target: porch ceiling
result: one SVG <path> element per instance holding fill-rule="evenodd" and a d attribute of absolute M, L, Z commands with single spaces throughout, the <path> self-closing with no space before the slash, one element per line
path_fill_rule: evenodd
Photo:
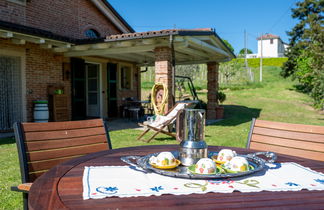
<path fill-rule="evenodd" d="M 69 48 L 73 45 L 71 41 L 67 40 L 67 38 L 58 36 L 54 36 L 51 34 L 44 34 L 47 36 L 42 35 L 44 36 L 26 34 L 26 32 L 24 31 L 20 33 L 21 32 L 16 32 L 11 30 L 1 29 L 0 27 L 0 38 L 9 39 L 10 39 L 13 44 L 22 45 L 26 44 L 26 42 L 30 42 L 32 43 L 39 44 L 42 48 L 51 49 L 56 49 L 54 48 L 61 49 Z"/>
<path fill-rule="evenodd" d="M 69 48 L 64 47 L 52 49 L 57 52 L 63 52 L 65 56 L 69 57 L 90 56 L 109 58 L 137 63 L 139 65 L 154 65 L 155 60 L 154 49 L 157 47 L 162 47 L 164 46 L 171 47 L 171 40 L 173 40 L 173 44 L 175 55 L 176 64 L 196 64 L 214 61 L 221 62 L 230 60 L 236 57 L 212 29 L 198 29 L 196 30 L 167 30 L 124 34 L 108 36 L 104 41 L 99 43 L 76 45 Z"/>

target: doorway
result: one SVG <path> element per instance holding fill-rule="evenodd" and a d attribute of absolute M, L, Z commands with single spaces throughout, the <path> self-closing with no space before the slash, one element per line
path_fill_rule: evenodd
<path fill-rule="evenodd" d="M 95 118 L 100 117 L 100 76 L 99 78 L 100 72 L 100 64 L 88 63 L 85 64 L 86 74 L 86 97 L 87 117 L 90 118 Z"/>
<path fill-rule="evenodd" d="M 23 121 L 23 114 L 22 112 L 23 108 L 22 99 L 21 64 L 21 57 L 13 56 L 0 56 L 0 116 L 0 131 L 6 131 L 11 130 L 14 122 L 19 121 Z"/>
<path fill-rule="evenodd" d="M 91 63 L 79 58 L 71 58 L 72 76 L 72 120 L 82 120 L 90 118 L 97 118 L 101 117 L 101 100 L 100 96 L 101 88 L 101 81 L 100 72 L 101 65 L 97 63 Z"/>
<path fill-rule="evenodd" d="M 108 117 L 117 117 L 118 115 L 117 95 L 117 64 L 112 63 L 108 63 L 107 66 L 107 88 L 108 98 L 107 96 L 108 102 Z"/>

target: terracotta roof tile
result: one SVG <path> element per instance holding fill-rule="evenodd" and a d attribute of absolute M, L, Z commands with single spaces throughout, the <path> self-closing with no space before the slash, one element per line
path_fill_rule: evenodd
<path fill-rule="evenodd" d="M 264 40 L 268 39 L 272 39 L 281 38 L 279 36 L 267 33 L 267 34 L 264 35 L 257 38 L 257 40 L 261 40 L 261 38 Z"/>
<path fill-rule="evenodd" d="M 132 39 L 143 38 L 154 37 L 171 35 L 184 35 L 188 34 L 192 35 L 194 34 L 199 35 L 201 34 L 202 35 L 214 33 L 214 30 L 210 28 L 201 28 L 197 29 L 167 29 L 155 31 L 139 32 L 123 34 L 111 35 L 106 37 L 106 41 L 110 41 L 123 40 Z"/>

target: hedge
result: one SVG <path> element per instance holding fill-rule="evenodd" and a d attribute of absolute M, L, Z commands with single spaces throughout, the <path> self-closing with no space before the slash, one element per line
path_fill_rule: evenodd
<path fill-rule="evenodd" d="M 283 63 L 287 61 L 288 58 L 286 57 L 281 57 L 279 58 L 263 58 L 262 63 L 263 61 L 263 66 L 273 66 L 282 67 Z M 248 61 L 248 66 L 251 67 L 259 67 L 260 65 L 260 58 L 249 58 Z M 229 62 L 233 62 L 235 60 L 239 63 L 240 63 L 244 64 L 244 58 L 236 58 L 238 59 L 234 59 L 231 61 Z"/>

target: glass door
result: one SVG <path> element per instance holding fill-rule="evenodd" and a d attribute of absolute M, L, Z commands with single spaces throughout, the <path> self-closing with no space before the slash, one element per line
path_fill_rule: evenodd
<path fill-rule="evenodd" d="M 100 117 L 100 86 L 99 73 L 100 65 L 98 64 L 86 63 L 86 86 L 87 94 L 86 92 L 87 98 L 87 117 Z"/>
<path fill-rule="evenodd" d="M 22 121 L 22 99 L 21 68 L 21 58 L 13 56 L 0 56 L 0 116 L 0 131 L 4 131 L 11 130 L 14 122 L 18 121 Z"/>
<path fill-rule="evenodd" d="M 117 64 L 112 63 L 108 63 L 107 66 L 107 79 L 108 83 L 107 87 L 108 99 L 108 117 L 117 117 L 118 115 L 117 96 Z"/>

